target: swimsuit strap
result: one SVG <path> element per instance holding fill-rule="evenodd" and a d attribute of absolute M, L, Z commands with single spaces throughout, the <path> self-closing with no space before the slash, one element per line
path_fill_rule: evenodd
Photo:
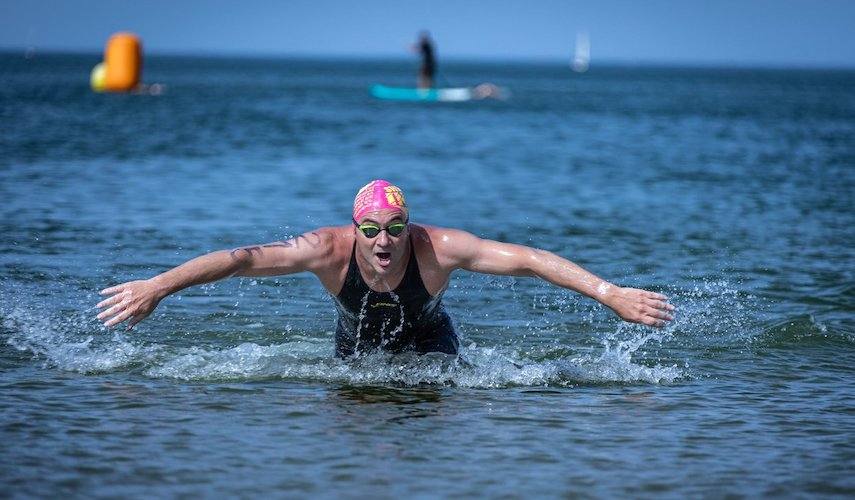
<path fill-rule="evenodd" d="M 411 235 L 408 236 L 411 251 L 404 277 L 398 286 L 394 291 L 415 289 L 422 290 L 430 297 L 421 277 L 420 270 L 416 256 L 416 252 Z"/>

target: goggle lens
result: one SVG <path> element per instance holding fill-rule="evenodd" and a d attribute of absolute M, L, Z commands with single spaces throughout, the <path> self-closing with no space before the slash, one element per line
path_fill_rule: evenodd
<path fill-rule="evenodd" d="M 389 235 L 395 237 L 399 236 L 405 229 L 406 225 L 402 223 L 396 223 L 387 227 L 386 229 Z"/>
<path fill-rule="evenodd" d="M 372 224 L 361 224 L 357 226 L 358 228 L 367 238 L 372 239 L 378 236 L 380 232 L 384 230 L 387 231 L 390 236 L 395 237 L 400 236 L 406 228 L 406 223 L 394 223 L 385 228 L 381 228 Z"/>
<path fill-rule="evenodd" d="M 357 226 L 361 232 L 368 238 L 372 239 L 380 234 L 381 229 L 378 226 L 364 225 Z"/>

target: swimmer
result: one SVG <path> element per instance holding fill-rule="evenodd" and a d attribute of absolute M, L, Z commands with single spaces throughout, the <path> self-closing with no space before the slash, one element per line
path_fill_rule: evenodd
<path fill-rule="evenodd" d="M 443 307 L 442 298 L 452 272 L 459 269 L 486 274 L 540 278 L 553 284 L 582 294 L 607 306 L 625 321 L 659 327 L 672 320 L 674 308 L 664 295 L 639 289 L 621 287 L 604 280 L 554 253 L 525 246 L 483 239 L 464 231 L 410 222 L 410 213 L 401 189 L 384 180 L 374 180 L 360 189 L 354 200 L 351 224 L 317 229 L 287 240 L 214 252 L 193 259 L 175 268 L 146 280 L 131 281 L 104 289 L 100 294 L 109 296 L 96 305 L 103 310 L 97 316 L 108 328 L 126 321 L 129 329 L 147 317 L 164 298 L 185 288 L 234 276 L 250 277 L 284 275 L 308 271 L 314 274 L 333 297 L 338 314 L 335 338 L 335 355 L 344 358 L 372 350 L 457 353 L 459 341 L 451 320 Z"/>
<path fill-rule="evenodd" d="M 506 100 L 506 92 L 500 87 L 488 82 L 485 82 L 474 87 L 473 94 L 474 98 L 479 99 L 485 99 L 490 98 L 502 100 Z"/>

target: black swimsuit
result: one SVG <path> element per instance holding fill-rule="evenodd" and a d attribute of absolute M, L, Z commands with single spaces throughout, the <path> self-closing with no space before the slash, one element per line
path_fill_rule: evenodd
<path fill-rule="evenodd" d="M 393 292 L 377 292 L 370 289 L 362 277 L 357 265 L 354 245 L 345 282 L 335 301 L 338 314 L 335 342 L 337 356 L 344 357 L 378 348 L 393 352 L 412 350 L 419 353 L 438 352 L 457 355 L 459 342 L 450 319 L 441 302 L 441 292 L 435 297 L 429 294 L 422 281 L 414 249 L 410 239 L 411 253 L 403 279 Z"/>

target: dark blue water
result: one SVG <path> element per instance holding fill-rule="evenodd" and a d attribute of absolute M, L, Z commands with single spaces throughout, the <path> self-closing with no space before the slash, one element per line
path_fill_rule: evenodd
<path fill-rule="evenodd" d="M 0 61 L 0 482 L 13 495 L 145 496 L 464 495 L 633 496 L 798 496 L 855 495 L 855 231 L 855 72 L 614 67 L 576 74 L 559 65 L 443 63 L 444 77 L 456 86 L 493 81 L 512 90 L 512 99 L 443 105 L 380 102 L 368 97 L 369 84 L 411 85 L 416 67 L 408 62 L 148 58 L 144 80 L 166 84 L 164 95 L 97 95 L 88 90 L 88 73 L 100 56 L 5 54 Z M 168 299 L 132 333 L 106 330 L 95 320 L 97 291 L 111 284 L 151 276 L 204 252 L 284 238 L 323 225 L 347 223 L 355 190 L 381 176 L 405 189 L 413 221 L 461 228 L 487 238 L 532 245 L 559 253 L 615 283 L 662 291 L 679 308 L 676 322 L 661 331 L 626 324 L 589 300 L 534 280 L 455 274 L 445 300 L 462 336 L 461 358 L 372 355 L 348 364 L 333 358 L 334 306 L 312 275 L 226 281 L 190 289 Z"/>

